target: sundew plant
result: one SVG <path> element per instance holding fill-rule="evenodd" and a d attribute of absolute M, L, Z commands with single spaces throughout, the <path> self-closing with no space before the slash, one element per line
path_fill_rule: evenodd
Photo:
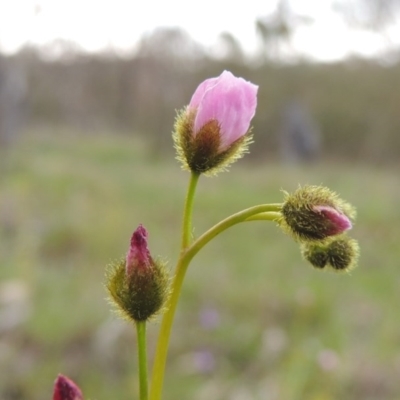
<path fill-rule="evenodd" d="M 182 217 L 181 246 L 178 260 L 171 277 L 162 258 L 154 257 L 148 247 L 148 233 L 145 227 L 145 221 L 138 221 L 138 226 L 132 235 L 126 256 L 106 268 L 106 285 L 111 302 L 121 317 L 134 324 L 137 332 L 139 400 L 161 400 L 171 331 L 186 271 L 194 257 L 214 238 L 233 226 L 246 222 L 257 221 L 272 222 L 295 240 L 299 245 L 300 253 L 315 269 L 347 272 L 356 266 L 359 252 L 358 243 L 347 235 L 355 217 L 355 209 L 328 188 L 320 186 L 302 186 L 292 193 L 283 192 L 282 203 L 268 203 L 255 205 L 228 216 L 197 237 L 193 235 L 192 218 L 196 189 L 200 176 L 216 176 L 246 154 L 253 139 L 251 131 L 251 121 L 256 111 L 258 86 L 235 76 L 226 70 L 219 77 L 208 79 L 199 85 L 187 106 L 178 113 L 174 127 L 173 138 L 178 160 L 190 176 Z M 54 385 L 53 400 L 83 400 L 83 395 L 77 384 L 63 375 L 58 375 Z M 161 321 L 151 376 L 147 360 L 146 326 L 156 316 L 161 316 Z M 87 395 L 94 398 L 95 393 Z"/>

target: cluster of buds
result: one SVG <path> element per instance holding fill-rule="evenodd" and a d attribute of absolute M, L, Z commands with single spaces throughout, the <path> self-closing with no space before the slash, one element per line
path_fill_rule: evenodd
<path fill-rule="evenodd" d="M 250 123 L 256 111 L 258 86 L 235 76 L 225 70 L 219 77 L 208 79 L 199 85 L 192 97 L 190 103 L 177 116 L 173 137 L 178 159 L 182 164 L 183 168 L 190 171 L 196 179 L 200 174 L 213 175 L 224 169 L 246 153 L 252 140 Z M 268 218 L 278 222 L 282 229 L 299 242 L 302 256 L 316 268 L 323 269 L 327 266 L 337 271 L 348 271 L 356 265 L 359 254 L 358 243 L 345 234 L 351 227 L 356 214 L 353 207 L 327 188 L 318 186 L 305 186 L 298 188 L 293 194 L 285 193 L 283 205 L 272 205 L 274 210 L 252 215 L 253 219 Z M 107 280 L 106 284 L 110 298 L 123 317 L 137 323 L 137 327 L 162 311 L 169 294 L 169 280 L 164 263 L 152 257 L 147 245 L 148 235 L 144 227 L 140 225 L 133 233 L 126 257 L 110 265 L 107 271 Z M 53 400 L 83 400 L 82 392 L 72 380 L 60 374 L 55 382 Z M 170 305 L 173 299 L 178 297 L 171 296 Z"/>
<path fill-rule="evenodd" d="M 321 269 L 328 265 L 337 271 L 350 271 L 357 263 L 359 252 L 358 242 L 343 234 L 352 228 L 352 222 L 355 217 L 355 210 L 350 204 L 344 201 L 335 193 L 325 187 L 317 186 L 305 186 L 299 188 L 292 194 L 285 193 L 285 199 L 281 211 L 281 216 L 278 221 L 281 227 L 297 241 L 301 243 L 301 250 L 303 257 L 315 267 Z"/>
<path fill-rule="evenodd" d="M 258 86 L 235 76 L 225 70 L 219 77 L 208 79 L 200 84 L 193 95 L 189 104 L 178 115 L 173 136 L 178 157 L 184 168 L 198 174 L 212 175 L 224 169 L 247 152 L 252 139 L 250 122 L 256 111 Z M 335 193 L 324 187 L 316 186 L 305 186 L 290 194 L 286 193 L 279 220 L 280 226 L 300 243 L 303 257 L 319 269 L 329 265 L 336 270 L 348 270 L 356 264 L 359 252 L 357 242 L 342 234 L 351 228 L 355 215 L 354 208 Z"/>
<path fill-rule="evenodd" d="M 154 260 L 150 254 L 147 244 L 148 235 L 146 230 L 141 224 L 132 235 L 129 249 L 125 258 L 109 266 L 108 272 L 107 287 L 112 302 L 116 305 L 122 316 L 135 322 L 146 321 L 160 311 L 165 303 L 168 293 L 168 277 L 165 266 L 160 260 Z"/>
<path fill-rule="evenodd" d="M 302 244 L 301 250 L 303 257 L 315 267 L 321 269 L 328 265 L 336 271 L 342 271 L 344 270 L 349 271 L 356 266 L 359 253 L 359 247 L 357 241 L 345 235 L 341 235 L 324 243 L 306 243 Z"/>

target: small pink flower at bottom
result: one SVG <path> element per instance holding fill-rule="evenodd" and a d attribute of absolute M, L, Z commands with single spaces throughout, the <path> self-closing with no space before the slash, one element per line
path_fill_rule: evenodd
<path fill-rule="evenodd" d="M 73 381 L 67 377 L 63 375 L 59 374 L 56 380 L 54 385 L 53 400 L 83 400 L 83 396 L 81 391 L 77 385 Z"/>

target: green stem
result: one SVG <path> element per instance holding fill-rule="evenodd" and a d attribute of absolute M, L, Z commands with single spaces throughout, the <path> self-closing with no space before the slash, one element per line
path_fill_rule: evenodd
<path fill-rule="evenodd" d="M 184 209 L 182 229 L 182 235 L 181 250 L 187 248 L 190 243 L 192 230 L 192 215 L 194 199 L 195 190 L 200 176 L 200 174 L 192 172 L 188 188 Z"/>
<path fill-rule="evenodd" d="M 166 305 L 166 311 L 163 318 L 159 334 L 155 358 L 153 368 L 153 372 L 150 390 L 150 399 L 161 399 L 161 395 L 164 377 L 166 361 L 172 324 L 174 318 L 176 307 L 180 294 L 184 276 L 187 266 L 182 265 L 184 262 L 184 254 L 185 250 L 189 245 L 191 240 L 192 226 L 192 216 L 194 200 L 194 196 L 200 174 L 192 172 L 189 183 L 184 207 L 182 227 L 181 253 L 176 268 L 176 273 L 171 286 L 171 293 Z"/>
<path fill-rule="evenodd" d="M 161 396 L 164 378 L 166 361 L 172 325 L 176 309 L 180 294 L 183 281 L 187 267 L 190 261 L 187 257 L 182 256 L 179 260 L 177 266 L 177 271 L 171 286 L 171 294 L 168 301 L 166 311 L 163 317 L 158 338 L 158 339 L 153 368 L 153 373 L 150 388 L 150 400 L 160 400 Z"/>
<path fill-rule="evenodd" d="M 148 390 L 147 367 L 146 342 L 146 321 L 138 321 L 135 323 L 137 334 L 138 354 L 139 376 L 139 380 L 140 400 L 148 400 Z"/>
<path fill-rule="evenodd" d="M 176 268 L 176 272 L 171 287 L 171 294 L 168 301 L 165 313 L 163 317 L 160 329 L 153 368 L 153 372 L 150 390 L 150 400 L 160 400 L 162 391 L 169 341 L 174 317 L 181 291 L 182 284 L 189 264 L 195 255 L 210 241 L 215 237 L 230 227 L 241 222 L 245 222 L 250 217 L 262 213 L 264 221 L 268 219 L 272 221 L 276 220 L 282 205 L 280 204 L 266 204 L 252 207 L 230 216 L 214 226 L 207 231 L 196 240 L 186 250 L 183 246 Z M 187 222 L 183 228 L 192 226 Z M 190 220 L 190 216 L 185 214 L 185 219 Z M 193 192 L 189 189 L 188 194 Z"/>
<path fill-rule="evenodd" d="M 219 234 L 238 223 L 261 219 L 263 220 L 276 221 L 281 216 L 280 211 L 282 204 L 263 204 L 246 209 L 239 212 L 228 217 L 212 227 L 202 235 L 195 241 L 192 244 L 185 254 L 185 256 L 189 258 L 189 262 L 206 244 Z M 257 218 L 260 214 L 261 218 Z"/>
<path fill-rule="evenodd" d="M 262 221 L 266 220 L 270 221 L 274 221 L 278 222 L 282 217 L 282 215 L 280 212 L 276 211 L 277 212 L 271 211 L 269 212 L 264 212 L 254 215 L 251 216 L 246 219 L 246 221 Z"/>

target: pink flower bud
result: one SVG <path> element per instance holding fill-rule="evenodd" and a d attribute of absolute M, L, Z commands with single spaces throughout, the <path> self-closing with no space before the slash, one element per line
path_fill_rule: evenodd
<path fill-rule="evenodd" d="M 208 123 L 213 120 L 217 122 L 220 128 L 220 152 L 225 151 L 230 145 L 243 136 L 249 131 L 251 120 L 255 113 L 257 102 L 257 97 L 258 86 L 246 81 L 242 78 L 238 78 L 228 71 L 224 71 L 219 77 L 208 79 L 200 84 L 193 95 L 188 108 L 196 111 L 193 134 L 195 135 Z"/>
<path fill-rule="evenodd" d="M 282 207 L 282 226 L 286 231 L 294 236 L 297 240 L 305 242 L 310 241 L 323 241 L 327 238 L 333 236 L 338 235 L 352 228 L 352 224 L 351 220 L 355 218 L 355 210 L 351 205 L 339 198 L 337 194 L 325 187 L 317 186 L 305 186 L 299 188 L 292 194 L 285 193 L 285 201 Z"/>
<path fill-rule="evenodd" d="M 325 232 L 327 236 L 331 236 L 339 234 L 343 232 L 352 228 L 352 224 L 349 218 L 345 214 L 340 212 L 331 206 L 318 205 L 313 207 L 313 210 L 320 214 L 324 218 L 326 222 L 325 226 L 326 228 Z"/>
<path fill-rule="evenodd" d="M 63 375 L 59 374 L 56 380 L 54 385 L 53 400 L 83 400 L 83 396 L 81 391 L 77 385 L 70 379 Z"/>
<path fill-rule="evenodd" d="M 137 228 L 132 235 L 129 249 L 126 256 L 126 272 L 127 276 L 131 275 L 134 269 L 140 268 L 145 268 L 151 266 L 153 262 L 148 249 L 147 244 L 147 240 L 148 234 L 145 228 L 140 224 Z"/>
<path fill-rule="evenodd" d="M 132 235 L 130 246 L 125 258 L 118 261 L 110 265 L 107 274 L 107 287 L 111 299 L 121 313 L 122 317 L 130 319 L 136 322 L 141 321 L 145 321 L 161 311 L 169 293 L 169 279 L 164 263 L 159 259 L 153 259 L 151 256 L 147 246 L 147 230 L 140 224 Z"/>

